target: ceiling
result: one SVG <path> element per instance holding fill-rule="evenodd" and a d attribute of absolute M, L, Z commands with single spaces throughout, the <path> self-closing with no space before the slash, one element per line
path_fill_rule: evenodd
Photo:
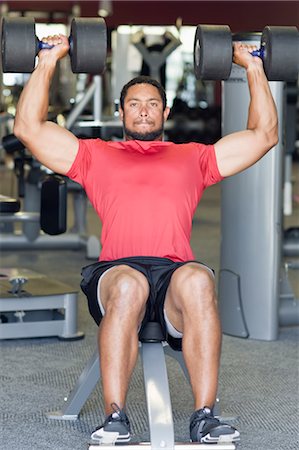
<path fill-rule="evenodd" d="M 261 31 L 265 25 L 299 25 L 299 1 L 204 1 L 196 0 L 192 1 L 156 0 L 134 0 L 128 1 L 112 0 L 112 15 L 106 18 L 108 28 L 114 28 L 120 24 L 169 25 L 175 24 L 179 17 L 183 25 L 194 25 L 207 23 L 212 24 L 226 24 L 230 26 L 233 32 L 244 31 Z M 67 21 L 68 16 L 77 15 L 84 17 L 96 17 L 99 7 L 99 0 L 91 1 L 20 1 L 0 0 L 0 5 L 2 16 L 6 11 L 24 14 L 31 10 L 37 21 L 60 22 Z"/>

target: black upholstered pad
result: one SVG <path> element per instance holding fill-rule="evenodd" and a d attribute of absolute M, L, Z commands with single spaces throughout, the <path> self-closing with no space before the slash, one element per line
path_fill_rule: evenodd
<path fill-rule="evenodd" d="M 6 196 L 0 194 L 0 213 L 14 213 L 19 211 L 20 209 L 20 201 L 16 199 Z"/>

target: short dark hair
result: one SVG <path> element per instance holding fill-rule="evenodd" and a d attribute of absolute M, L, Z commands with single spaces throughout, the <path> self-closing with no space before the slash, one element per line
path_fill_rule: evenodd
<path fill-rule="evenodd" d="M 120 105 L 123 110 L 124 108 L 124 101 L 127 94 L 128 89 L 132 86 L 133 86 L 137 84 L 148 84 L 152 85 L 157 88 L 161 97 L 163 105 L 163 110 L 165 110 L 167 102 L 166 95 L 166 93 L 162 85 L 156 80 L 147 76 L 139 76 L 134 78 L 124 85 L 121 92 L 120 97 Z"/>

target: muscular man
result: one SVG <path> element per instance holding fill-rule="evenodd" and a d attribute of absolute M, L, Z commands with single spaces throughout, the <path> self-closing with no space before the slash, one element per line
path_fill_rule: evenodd
<path fill-rule="evenodd" d="M 249 167 L 265 155 L 277 142 L 277 117 L 276 110 L 260 58 L 250 56 L 251 47 L 238 43 L 234 45 L 234 62 L 246 68 L 251 99 L 249 108 L 247 129 L 224 137 L 212 146 L 193 143 L 178 145 L 163 141 L 163 126 L 169 114 L 164 89 L 154 80 L 144 77 L 135 78 L 123 88 L 120 101 L 120 116 L 123 122 L 124 142 L 105 142 L 99 139 L 80 140 L 70 132 L 47 120 L 49 87 L 57 61 L 68 53 L 68 39 L 61 35 L 44 39 L 55 48 L 39 52 L 38 64 L 20 97 L 13 131 L 40 162 L 54 171 L 68 176 L 82 185 L 102 222 L 102 249 L 99 262 L 83 268 L 82 288 L 87 296 L 90 312 L 99 325 L 98 340 L 106 415 L 106 421 L 92 433 L 92 440 L 122 443 L 130 441 L 130 424 L 125 412 L 126 397 L 130 379 L 138 354 L 138 334 L 147 321 L 155 320 L 161 323 L 165 338 L 176 348 L 181 345 L 190 378 L 194 399 L 194 411 L 190 420 L 190 437 L 192 441 L 217 442 L 224 435 L 229 435 L 234 441 L 239 439 L 239 432 L 230 425 L 221 423 L 213 415 L 212 410 L 216 397 L 221 344 L 221 331 L 217 307 L 213 271 L 203 264 L 195 260 L 190 245 L 190 238 L 193 214 L 205 188 Z"/>

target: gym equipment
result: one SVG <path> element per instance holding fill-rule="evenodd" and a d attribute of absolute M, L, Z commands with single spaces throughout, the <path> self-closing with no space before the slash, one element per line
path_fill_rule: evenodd
<path fill-rule="evenodd" d="M 298 79 L 299 67 L 299 33 L 297 27 L 266 26 L 262 32 L 261 41 L 255 44 L 261 48 L 259 50 L 252 52 L 252 56 L 258 56 L 262 58 L 266 75 L 269 81 L 295 81 Z M 226 25 L 198 25 L 196 31 L 194 45 L 194 70 L 197 79 L 214 80 L 227 80 L 231 74 L 233 53 L 232 46 L 232 37 L 230 28 Z M 234 41 L 240 40 L 238 35 L 234 35 Z"/>
<path fill-rule="evenodd" d="M 7 154 L 13 155 L 16 152 L 21 152 L 26 149 L 25 148 L 21 141 L 19 141 L 15 135 L 11 133 L 3 137 L 2 142 L 2 146 L 5 150 Z"/>
<path fill-rule="evenodd" d="M 270 87 L 277 107 L 279 128 L 279 142 L 276 147 L 250 168 L 221 182 L 221 247 L 219 289 L 219 303 L 222 326 L 224 333 L 239 337 L 266 340 L 277 340 L 279 326 L 299 324 L 299 302 L 286 291 L 290 289 L 286 279 L 281 280 L 282 218 L 283 173 L 284 139 L 284 82 L 270 82 Z M 249 95 L 245 69 L 235 64 L 230 77 L 222 86 L 222 109 L 225 113 L 222 119 L 222 135 L 226 135 L 246 128 L 249 100 Z M 242 38 L 244 42 L 258 41 L 259 35 L 244 34 Z"/>
<path fill-rule="evenodd" d="M 84 333 L 77 331 L 77 314 L 78 292 L 68 285 L 57 281 L 35 272 L 26 269 L 4 268 L 0 268 L 0 339 L 8 339 L 53 336 L 58 336 L 62 339 L 70 340 L 84 338 Z M 1 219 L 5 219 L 5 215 L 9 216 L 17 214 L 20 207 L 20 202 L 8 197 L 0 196 L 0 203 Z"/>
<path fill-rule="evenodd" d="M 231 70 L 232 60 L 233 55 L 232 42 L 230 28 L 225 25 L 198 25 L 196 31 L 194 45 L 194 68 L 196 79 L 206 79 L 215 80 L 228 78 Z"/>
<path fill-rule="evenodd" d="M 69 39 L 70 47 L 69 51 L 71 62 L 72 71 L 75 73 L 80 73 L 101 74 L 105 68 L 107 45 L 107 38 L 106 25 L 104 19 L 99 18 L 74 18 L 71 23 L 71 31 Z M 3 72 L 29 73 L 32 72 L 35 66 L 35 58 L 41 49 L 48 49 L 52 47 L 38 39 L 35 34 L 35 22 L 33 18 L 2 18 L 2 25 L 1 47 L 2 55 L 2 62 Z"/>
<path fill-rule="evenodd" d="M 64 233 L 66 231 L 67 213 L 67 185 L 65 179 L 56 175 L 49 175 L 43 180 L 41 190 L 41 198 L 40 221 L 41 229 L 50 235 L 56 235 Z"/>
<path fill-rule="evenodd" d="M 283 235 L 284 240 L 283 245 L 283 253 L 285 256 L 298 257 L 299 255 L 299 228 L 297 227 L 290 227 L 284 231 L 284 237 Z"/>
<path fill-rule="evenodd" d="M 57 175 L 48 175 L 43 181 L 41 187 L 41 191 L 40 214 L 36 212 L 20 212 L 20 201 L 6 196 L 0 195 L 0 204 L 1 222 L 3 223 L 24 222 L 38 223 L 41 230 L 50 235 L 58 235 L 66 232 L 66 217 L 67 195 L 67 184 L 65 179 Z"/>
<path fill-rule="evenodd" d="M 0 213 L 17 213 L 20 209 L 20 201 L 0 194 Z"/>
<path fill-rule="evenodd" d="M 84 338 L 84 334 L 77 329 L 78 292 L 69 285 L 57 281 L 35 272 L 26 269 L 6 268 L 0 268 L 0 339 L 12 339 L 57 336 L 63 340 L 75 340 Z"/>
<path fill-rule="evenodd" d="M 22 211 L 6 211 L 1 216 L 0 249 L 5 250 L 34 249 L 68 249 L 79 250 L 86 247 L 87 258 L 98 259 L 100 252 L 100 243 L 96 236 L 86 236 L 86 211 L 87 203 L 85 193 L 80 185 L 67 179 L 53 175 L 46 178 L 51 183 L 47 183 L 49 195 L 44 195 L 46 187 L 43 183 L 47 173 L 42 170 L 39 163 L 30 156 L 27 156 L 24 147 L 14 135 L 10 134 L 3 139 L 2 144 L 4 149 L 11 154 L 19 151 L 19 156 L 14 155 L 15 169 L 18 181 L 18 197 L 24 197 Z M 74 223 L 72 229 L 64 234 L 66 227 L 66 207 L 67 191 L 72 195 L 74 203 Z M 31 167 L 25 179 L 24 162 L 29 163 Z M 13 226 L 18 222 L 22 222 L 22 234 Z M 51 206 L 53 212 L 48 212 Z M 46 234 L 41 233 L 42 229 Z M 54 203 L 58 206 L 57 210 Z"/>
<path fill-rule="evenodd" d="M 0 195 L 0 203 L 1 221 L 4 223 L 12 223 L 16 221 L 31 222 L 40 222 L 40 226 L 41 230 L 50 235 L 58 235 L 66 232 L 66 214 L 67 192 L 67 187 L 66 180 L 59 176 L 55 175 L 48 175 L 42 184 L 41 195 L 40 214 L 33 212 L 20 212 L 20 201 L 15 199 Z"/>
<path fill-rule="evenodd" d="M 1 112 L 0 113 L 0 142 L 5 135 L 9 133 L 14 119 L 13 115 L 5 111 Z M 0 164 L 4 165 L 5 161 L 5 152 L 0 143 Z M 3 85 L 2 79 L 3 77 L 2 71 L 0 71 L 0 82 L 2 87 Z M 0 103 L 1 101 L 1 97 L 3 97 L 3 89 L 1 89 L 0 92 Z M 4 99 L 0 104 L 4 105 Z"/>
<path fill-rule="evenodd" d="M 132 37 L 131 41 L 134 46 L 138 49 L 149 68 L 150 76 L 161 82 L 160 70 L 165 63 L 168 57 L 177 47 L 181 45 L 181 41 L 170 32 L 168 30 L 164 35 L 167 42 L 164 48 L 159 51 L 152 51 L 146 46 L 145 42 L 145 34 L 141 31 L 137 31 Z"/>
<path fill-rule="evenodd" d="M 150 449 L 155 450 L 160 449 L 175 450 L 173 449 L 190 450 L 196 450 L 194 449 L 203 450 L 232 450 L 236 448 L 234 444 L 227 444 L 223 443 L 215 444 L 192 443 L 194 442 L 186 443 L 177 443 L 172 447 L 164 447 L 164 441 L 162 441 L 159 447 L 155 447 L 150 443 L 130 444 L 124 447 L 130 450 L 140 450 L 140 448 Z M 90 444 L 88 448 L 91 450 L 99 450 L 99 445 L 94 444 L 94 445 Z M 100 445 L 103 450 L 111 450 L 111 445 Z"/>
<path fill-rule="evenodd" d="M 284 163 L 285 167 L 284 184 L 284 191 L 283 210 L 284 216 L 290 216 L 293 212 L 293 187 L 292 172 L 293 158 L 295 155 L 297 136 L 297 125 L 298 121 L 297 108 L 297 101 L 299 97 L 299 84 L 295 82 L 286 84 L 286 113 L 285 148 L 285 158 Z M 298 236 L 298 256 L 299 254 L 299 234 Z"/>
<path fill-rule="evenodd" d="M 150 448 L 154 450 L 162 449 L 173 450 L 176 448 L 187 449 L 204 449 L 231 450 L 235 449 L 235 445 L 230 442 L 224 442 L 220 444 L 174 443 L 174 434 L 172 412 L 165 356 L 165 354 L 177 360 L 181 367 L 185 376 L 189 380 L 183 357 L 182 352 L 173 350 L 163 339 L 161 329 L 159 324 L 155 322 L 149 322 L 140 337 L 140 346 L 139 346 L 143 367 L 145 391 L 147 405 L 149 426 L 151 443 L 131 444 L 121 447 L 128 448 Z M 45 415 L 50 419 L 63 420 L 76 420 L 83 406 L 92 392 L 100 378 L 100 367 L 98 350 L 96 350 L 85 367 L 61 411 L 50 412 Z M 90 445 L 88 449 L 101 448 L 112 448 L 104 445 L 98 446 Z M 213 413 L 218 416 L 218 403 Z"/>

